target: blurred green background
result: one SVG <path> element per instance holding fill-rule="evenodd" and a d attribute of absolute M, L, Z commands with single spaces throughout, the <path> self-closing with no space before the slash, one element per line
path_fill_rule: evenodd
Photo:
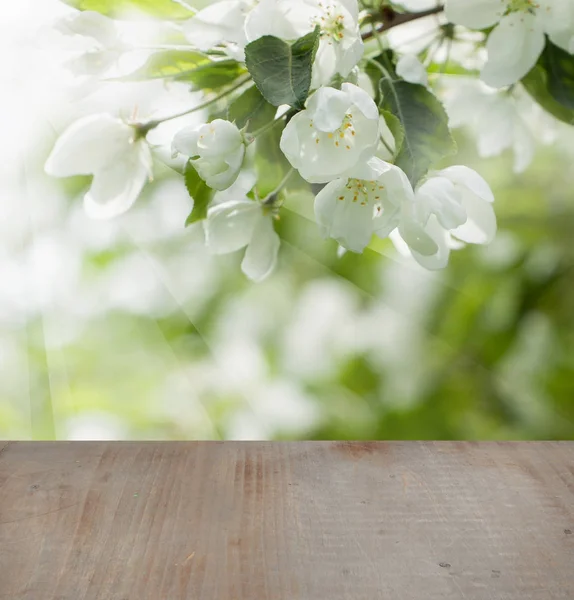
<path fill-rule="evenodd" d="M 41 255 L 56 253 L 45 283 L 49 304 L 30 314 L 24 326 L 3 322 L 0 438 L 236 439 L 574 439 L 574 298 L 573 259 L 574 205 L 570 156 L 558 146 L 541 148 L 526 174 L 513 175 L 510 156 L 480 161 L 470 141 L 459 135 L 459 161 L 479 170 L 494 187 L 500 232 L 494 245 L 454 251 L 448 270 L 429 274 L 397 254 L 390 244 L 360 256 L 349 253 L 338 259 L 336 244 L 321 240 L 314 224 L 304 217 L 310 197 L 290 198 L 279 225 L 283 241 L 278 271 L 261 285 L 250 284 L 239 271 L 240 255 L 210 258 L 183 223 L 189 202 L 167 168 L 148 189 L 136 208 L 117 223 L 88 223 L 98 242 L 80 244 L 81 179 L 64 182 L 69 204 L 60 207 L 60 228 L 47 239 L 35 237 L 34 245 L 43 244 Z M 73 264 L 67 282 L 60 254 Z"/>

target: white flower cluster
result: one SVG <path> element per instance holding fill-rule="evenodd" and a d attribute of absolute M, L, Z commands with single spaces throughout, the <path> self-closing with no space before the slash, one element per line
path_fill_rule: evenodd
<path fill-rule="evenodd" d="M 312 69 L 311 92 L 302 111 L 291 110 L 281 136 L 280 150 L 307 183 L 324 185 L 315 200 L 315 215 L 322 235 L 335 239 L 344 249 L 361 253 L 369 244 L 373 235 L 406 244 L 415 260 L 429 270 L 446 267 L 450 250 L 464 243 L 485 244 L 492 240 L 496 230 L 492 191 L 484 180 L 471 169 L 459 165 L 428 174 L 414 188 L 404 171 L 387 161 L 393 157 L 381 151 L 389 134 L 372 95 L 356 84 L 356 68 L 364 54 L 358 0 L 226 0 L 209 5 L 182 26 L 191 46 L 205 52 L 217 50 L 240 62 L 244 62 L 246 45 L 267 35 L 291 42 L 320 28 L 319 44 Z M 248 147 L 254 139 L 231 122 L 218 117 L 205 125 L 184 128 L 173 138 L 173 156 L 182 155 L 215 193 L 202 226 L 207 247 L 219 254 L 247 248 L 241 269 L 253 280 L 260 281 L 274 269 L 280 240 L 273 226 L 280 210 L 274 194 L 261 201 L 253 190 L 256 181 L 241 176 L 248 168 Z M 93 174 L 91 190 L 85 196 L 85 208 L 94 218 L 108 218 L 124 212 L 133 204 L 151 174 L 152 161 L 146 126 L 128 123 L 104 114 L 82 119 L 71 126 L 58 141 L 45 167 L 51 175 Z M 528 0 L 449 0 L 445 9 L 453 22 L 482 28 L 500 21 L 488 40 L 490 52 L 511 29 L 512 52 L 498 52 L 512 57 L 512 63 L 488 62 L 483 76 L 496 85 L 508 83 L 525 70 L 536 52 L 526 51 L 524 39 L 531 39 L 534 29 L 542 40 L 545 32 L 561 43 L 573 44 L 555 24 L 556 11 L 546 12 Z M 426 70 L 415 56 L 405 55 L 398 61 L 396 73 L 406 81 L 428 86 Z M 77 32 L 85 28 L 105 33 L 105 41 L 114 42 L 116 34 L 99 19 L 85 17 L 67 26 Z"/>
<path fill-rule="evenodd" d="M 482 71 L 482 80 L 492 87 L 501 87 L 514 84 L 527 74 L 534 65 L 545 47 L 545 34 L 557 46 L 572 54 L 574 53 L 574 0 L 446 0 L 446 15 L 450 22 L 465 26 L 471 29 L 484 29 L 493 27 L 487 42 L 488 60 Z"/>
<path fill-rule="evenodd" d="M 225 0 L 212 4 L 199 12 L 184 28 L 188 40 L 199 49 L 207 51 L 218 45 L 223 46 L 230 56 L 240 61 L 244 61 L 244 49 L 247 44 L 266 35 L 270 35 L 287 40 L 295 40 L 312 31 L 318 25 L 321 30 L 321 39 L 313 71 L 313 87 L 327 84 L 336 73 L 346 78 L 363 56 L 363 44 L 359 29 L 359 12 L 357 0 Z"/>
<path fill-rule="evenodd" d="M 334 238 L 346 249 L 362 253 L 374 234 L 384 238 L 396 230 L 408 245 L 417 261 L 429 269 L 443 268 L 446 264 L 451 234 L 463 242 L 483 244 L 491 241 L 497 227 L 492 205 L 493 197 L 488 185 L 477 173 L 465 167 L 453 167 L 432 175 L 415 191 L 401 169 L 374 156 L 379 142 L 379 113 L 374 101 L 361 89 L 347 82 L 339 91 L 328 87 L 319 89 L 308 100 L 307 107 L 293 118 L 282 133 L 281 148 L 291 163 L 308 182 L 328 184 L 316 197 L 315 206 L 316 219 L 324 235 Z"/>

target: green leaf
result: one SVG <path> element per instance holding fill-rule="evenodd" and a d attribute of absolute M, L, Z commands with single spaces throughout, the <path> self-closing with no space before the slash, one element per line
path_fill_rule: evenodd
<path fill-rule="evenodd" d="M 567 108 L 558 102 L 551 94 L 548 88 L 548 74 L 544 68 L 539 64 L 533 68 L 521 82 L 526 90 L 535 101 L 545 110 L 556 118 L 568 124 L 574 125 L 574 111 Z"/>
<path fill-rule="evenodd" d="M 217 89 L 229 85 L 246 72 L 240 63 L 233 60 L 223 60 L 219 61 L 214 61 L 208 64 L 202 65 L 193 70 L 176 77 L 176 80 L 182 82 L 191 82 L 196 88 L 203 89 Z"/>
<path fill-rule="evenodd" d="M 63 0 L 69 5 L 80 10 L 96 11 L 107 16 L 119 18 L 137 16 L 137 12 L 157 18 L 164 19 L 171 19 L 178 20 L 191 18 L 194 13 L 190 8 L 186 8 L 186 2 L 182 0 Z"/>
<path fill-rule="evenodd" d="M 158 78 L 177 77 L 194 70 L 201 66 L 212 62 L 209 57 L 199 52 L 193 51 L 174 51 L 171 50 L 154 53 L 141 68 L 128 76 L 133 79 L 151 79 Z"/>
<path fill-rule="evenodd" d="M 537 64 L 521 81 L 527 91 L 541 107 L 558 119 L 569 124 L 574 124 L 574 57 L 548 42 Z"/>
<path fill-rule="evenodd" d="M 302 109 L 308 96 L 311 83 L 312 67 L 319 43 L 319 26 L 314 31 L 295 41 L 292 45 L 278 38 L 271 36 L 264 36 L 247 45 L 245 51 L 247 68 L 260 92 L 269 103 L 275 106 L 286 104 L 298 109 Z"/>
<path fill-rule="evenodd" d="M 574 109 L 574 56 L 573 56 L 547 40 L 546 46 L 540 57 L 539 61 L 548 74 L 548 90 L 553 98 L 563 106 L 569 109 Z"/>
<path fill-rule="evenodd" d="M 380 113 L 393 136 L 395 144 L 395 155 L 399 154 L 403 144 L 405 136 L 405 132 L 401 123 L 399 119 L 393 114 L 386 110 L 380 110 Z"/>
<path fill-rule="evenodd" d="M 196 222 L 206 218 L 209 205 L 215 192 L 203 181 L 189 160 L 185 168 L 184 179 L 187 190 L 194 203 L 192 211 L 186 221 L 185 225 L 188 226 Z"/>
<path fill-rule="evenodd" d="M 273 120 L 277 111 L 276 107 L 267 102 L 258 90 L 256 86 L 252 86 L 232 102 L 228 110 L 227 118 L 236 124 L 239 129 L 246 127 L 248 132 L 255 131 Z"/>
<path fill-rule="evenodd" d="M 170 78 L 176 81 L 192 83 L 197 89 L 217 89 L 230 84 L 247 71 L 237 62 L 233 60 L 226 60 L 214 61 L 200 53 L 192 51 L 165 51 L 153 54 L 142 68 L 122 79 L 139 81 L 153 79 Z"/>
<path fill-rule="evenodd" d="M 456 151 L 456 146 L 448 127 L 448 118 L 444 109 L 436 97 L 422 85 L 414 84 L 384 76 L 379 82 L 381 97 L 380 109 L 392 113 L 400 122 L 405 135 L 399 151 L 396 156 L 395 162 L 407 175 L 414 187 L 433 164 Z"/>

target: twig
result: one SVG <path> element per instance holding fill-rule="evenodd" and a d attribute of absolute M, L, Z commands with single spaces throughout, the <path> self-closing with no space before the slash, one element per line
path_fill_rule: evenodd
<path fill-rule="evenodd" d="M 362 34 L 362 39 L 365 40 L 371 39 L 375 35 L 389 30 L 397 26 L 426 17 L 443 12 L 444 6 L 441 5 L 427 10 L 414 13 L 398 13 L 391 9 L 384 10 L 383 14 L 381 16 L 384 20 L 383 24 L 371 31 L 368 31 Z"/>

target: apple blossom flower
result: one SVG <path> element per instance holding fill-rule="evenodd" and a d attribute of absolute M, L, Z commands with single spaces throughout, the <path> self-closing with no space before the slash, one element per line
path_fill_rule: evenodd
<path fill-rule="evenodd" d="M 481 73 L 482 81 L 493 87 L 504 87 L 517 82 L 529 72 L 536 63 L 545 45 L 545 33 L 557 45 L 570 53 L 574 52 L 574 3 L 570 0 L 459 0 L 447 0 L 445 10 L 449 21 L 473 29 L 482 29 L 495 26 L 488 38 L 487 45 L 488 59 Z"/>
<path fill-rule="evenodd" d="M 459 247 L 461 242 L 477 244 L 487 244 L 491 242 L 496 232 L 496 219 L 492 205 L 494 198 L 488 185 L 483 178 L 471 169 L 463 166 L 453 166 L 433 174 L 412 194 L 407 194 L 403 200 L 398 234 L 408 246 L 412 255 L 421 266 L 431 270 L 444 268 L 447 264 L 451 249 Z"/>
<path fill-rule="evenodd" d="M 360 254 L 368 244 L 374 233 L 384 238 L 398 226 L 403 196 L 397 188 L 403 187 L 402 174 L 406 182 L 405 193 L 409 190 L 410 184 L 401 170 L 377 158 L 373 158 L 367 163 L 358 165 L 344 177 L 330 182 L 320 191 L 315 200 L 315 216 L 323 236 L 335 239 L 344 248 Z"/>
<path fill-rule="evenodd" d="M 87 214 L 94 219 L 105 219 L 114 217 L 123 213 L 131 207 L 141 192 L 147 180 L 151 178 L 152 164 L 151 151 L 144 137 L 139 135 L 135 128 L 108 114 L 97 114 L 80 119 L 67 128 L 58 139 L 45 165 L 47 174 L 57 177 L 67 177 L 75 175 L 93 175 L 91 187 L 84 197 L 84 204 Z"/>
<path fill-rule="evenodd" d="M 476 80 L 460 81 L 459 77 L 451 86 L 446 80 L 442 82 L 442 94 L 449 119 L 450 128 L 468 126 L 476 139 L 478 152 L 481 157 L 497 156 L 507 149 L 512 149 L 514 156 L 513 171 L 520 174 L 529 166 L 533 159 L 537 140 L 545 144 L 551 143 L 555 138 L 555 122 L 549 114 L 544 112 L 531 98 L 518 87 L 513 89 L 512 93 L 497 92 Z"/>
<path fill-rule="evenodd" d="M 337 179 L 360 163 L 364 163 L 373 157 L 379 142 L 379 111 L 374 101 L 364 90 L 352 84 L 344 83 L 339 91 L 330 87 L 321 88 L 309 97 L 306 103 L 306 108 L 291 119 L 283 131 L 280 143 L 281 149 L 293 167 L 297 169 L 303 178 L 312 183 L 324 183 Z"/>
<path fill-rule="evenodd" d="M 208 51 L 219 45 L 223 46 L 228 55 L 241 62 L 245 61 L 244 50 L 247 41 L 245 30 L 245 21 L 250 11 L 257 4 L 257 0 L 225 0 L 213 3 L 198 12 L 184 24 L 183 31 L 188 41 L 199 50 Z"/>
<path fill-rule="evenodd" d="M 312 31 L 317 25 L 320 29 L 320 41 L 313 69 L 312 87 L 316 88 L 327 84 L 336 74 L 347 77 L 363 56 L 364 47 L 359 27 L 359 13 L 357 0 L 261 0 L 248 16 L 245 23 L 246 39 L 252 41 L 264 35 L 272 35 L 287 40 L 296 39 Z"/>
<path fill-rule="evenodd" d="M 266 35 L 270 35 L 289 41 L 302 37 L 319 25 L 321 38 L 313 70 L 313 87 L 325 86 L 337 73 L 346 78 L 362 57 L 364 48 L 358 22 L 359 13 L 357 0 L 225 0 L 213 4 L 200 11 L 185 23 L 184 32 L 189 42 L 204 52 L 220 44 L 230 56 L 241 62 L 245 60 L 244 50 L 247 43 Z"/>
<path fill-rule="evenodd" d="M 68 62 L 68 65 L 75 74 L 102 75 L 117 63 L 124 48 L 115 21 L 95 11 L 82 11 L 60 21 L 56 27 L 62 34 L 83 36 L 90 44 L 90 49 Z"/>
<path fill-rule="evenodd" d="M 216 119 L 210 123 L 195 127 L 188 127 L 181 130 L 175 137 L 173 141 L 174 151 L 188 156 L 202 179 L 213 189 L 221 191 L 230 187 L 236 180 L 242 167 L 246 151 L 245 141 L 240 131 L 235 125 L 228 121 L 220 119 Z"/>
<path fill-rule="evenodd" d="M 280 243 L 280 239 L 273 226 L 274 214 L 274 209 L 258 202 L 246 199 L 223 202 L 210 208 L 204 224 L 206 247 L 214 254 L 227 254 L 246 248 L 245 254 L 240 268 L 248 278 L 256 282 L 262 281 L 275 269 Z"/>

